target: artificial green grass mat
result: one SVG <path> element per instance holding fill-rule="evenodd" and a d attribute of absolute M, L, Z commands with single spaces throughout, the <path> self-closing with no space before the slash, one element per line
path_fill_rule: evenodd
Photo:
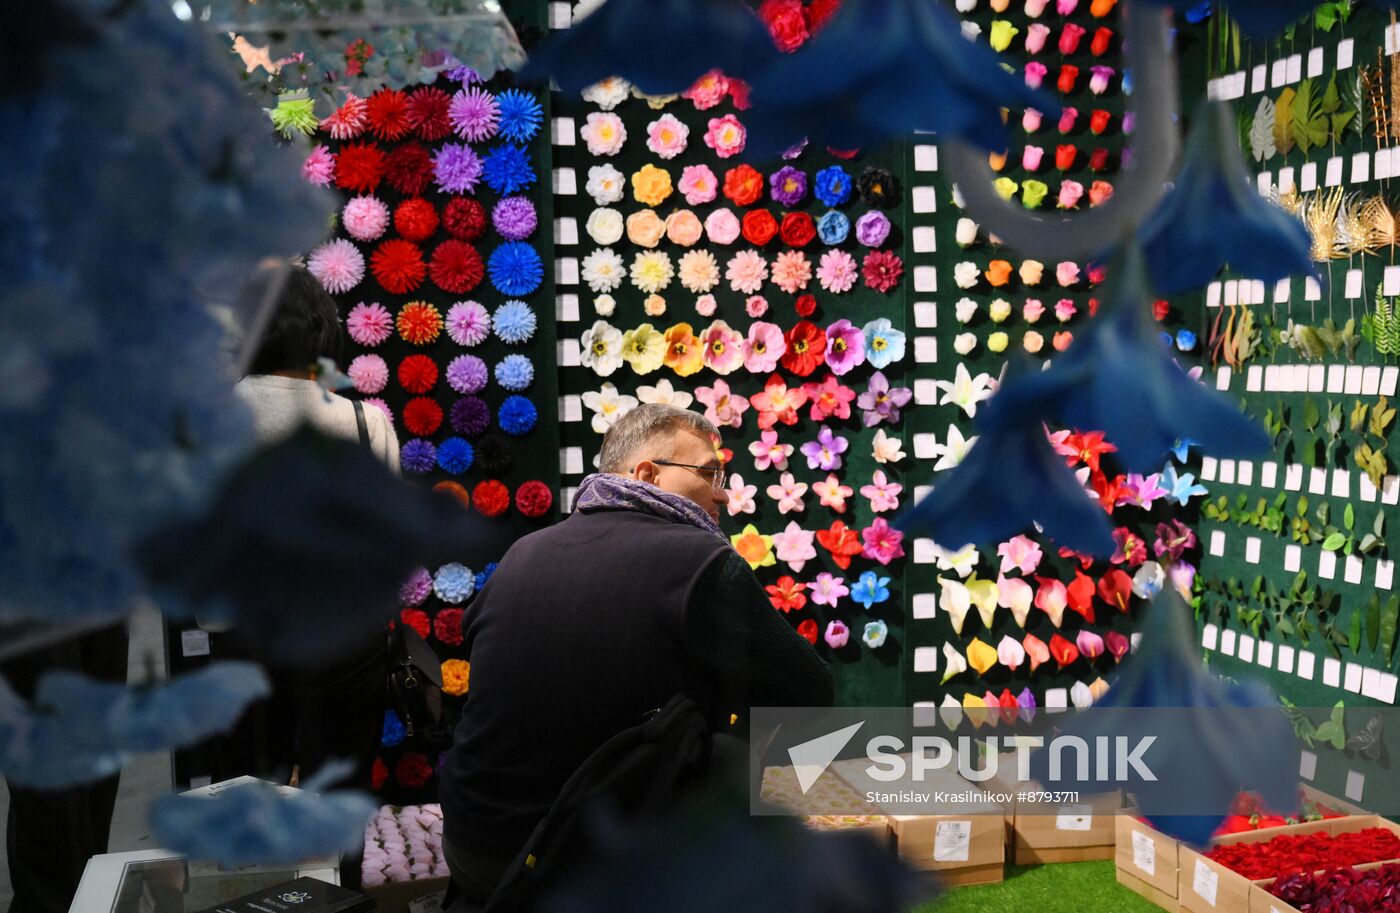
<path fill-rule="evenodd" d="M 917 908 L 913 913 L 1009 913 L 1023 911 L 1038 913 L 1161 913 L 1160 908 L 1116 882 L 1114 860 L 1030 866 L 1008 866 L 1006 880 L 998 884 L 950 888 L 936 900 Z"/>

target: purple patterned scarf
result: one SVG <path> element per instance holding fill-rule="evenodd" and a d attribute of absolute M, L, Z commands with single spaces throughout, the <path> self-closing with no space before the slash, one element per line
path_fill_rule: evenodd
<path fill-rule="evenodd" d="M 711 515 L 690 499 L 671 493 L 649 483 L 610 473 L 595 473 L 585 478 L 578 488 L 574 502 L 574 509 L 586 513 L 608 510 L 631 510 L 659 517 L 671 522 L 688 524 L 709 532 L 728 541 Z"/>

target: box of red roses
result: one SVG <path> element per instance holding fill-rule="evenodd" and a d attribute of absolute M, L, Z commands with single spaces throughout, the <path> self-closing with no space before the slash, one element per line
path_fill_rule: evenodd
<path fill-rule="evenodd" d="M 1115 817 L 1115 865 L 1117 881 L 1155 904 L 1175 913 L 1178 907 L 1178 840 L 1156 830 L 1151 824 L 1139 819 L 1137 809 L 1126 809 Z"/>
<path fill-rule="evenodd" d="M 1358 910 L 1379 913 L 1396 909 L 1400 895 L 1400 863 L 1378 862 L 1293 875 L 1256 883 L 1251 887 L 1250 906 L 1251 913 L 1337 913 L 1354 913 Z"/>
<path fill-rule="evenodd" d="M 1228 835 L 1212 840 L 1213 846 L 1202 853 L 1181 845 L 1179 852 L 1178 895 L 1182 909 L 1194 913 L 1215 913 L 1219 911 L 1247 911 L 1254 883 L 1329 867 L 1400 860 L 1400 827 L 1377 816 L 1348 816 L 1284 827 Z"/>

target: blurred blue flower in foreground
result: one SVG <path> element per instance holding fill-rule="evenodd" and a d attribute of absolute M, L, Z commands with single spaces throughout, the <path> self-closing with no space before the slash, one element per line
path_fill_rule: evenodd
<path fill-rule="evenodd" d="M 1225 102 L 1205 101 L 1197 109 L 1183 164 L 1172 189 L 1138 230 L 1156 291 L 1165 296 L 1204 287 L 1227 262 L 1237 274 L 1272 283 L 1298 273 L 1316 274 L 1310 256 L 1311 238 L 1300 220 L 1256 193 L 1247 171 L 1230 108 Z"/>
<path fill-rule="evenodd" d="M 1312 12 L 1317 5 L 1317 0 L 1227 0 L 1223 3 L 1224 13 L 1237 22 L 1246 35 L 1255 41 L 1272 38 L 1285 27 Z M 1210 13 L 1210 4 L 1194 0 L 1140 0 L 1144 4 L 1170 9 L 1184 14 L 1189 22 L 1202 22 Z M 1395 7 L 1394 0 L 1383 0 L 1377 5 Z"/>
<path fill-rule="evenodd" d="M 451 499 L 402 482 L 358 442 L 327 438 L 307 428 L 253 456 L 232 474 L 205 515 L 173 522 L 155 532 L 141 544 L 137 557 L 152 583 L 178 602 L 208 612 L 250 632 L 271 660 L 304 662 L 331 658 L 367 637 L 396 615 L 398 587 L 415 567 L 437 565 L 486 544 L 485 526 Z"/>
<path fill-rule="evenodd" d="M 1086 553 L 1109 554 L 1115 547 L 1104 511 L 1052 448 L 1041 421 L 1064 390 L 1022 384 L 1023 376 L 1039 381 L 1041 374 L 1010 374 L 997 393 L 984 404 L 976 420 L 979 440 L 957 466 L 940 476 L 936 490 L 901 515 L 896 525 L 909 532 L 927 535 L 952 550 L 964 544 L 1000 541 L 1026 530 L 1034 520 L 1059 544 Z"/>
<path fill-rule="evenodd" d="M 52 671 L 39 680 L 32 708 L 28 707 L 0 680 L 0 773 L 13 782 L 36 788 L 58 788 L 97 779 L 118 770 L 127 754 L 163 750 L 190 745 L 210 736 L 231 730 L 250 703 L 271 693 L 267 675 L 255 664 L 229 661 L 217 663 L 164 684 L 132 688 L 65 671 Z"/>
<path fill-rule="evenodd" d="M 573 94 L 609 76 L 623 77 L 650 94 L 677 93 L 689 88 L 703 74 L 717 68 L 730 75 L 747 77 L 778 54 L 765 27 L 749 8 L 738 0 L 608 0 L 570 28 L 555 31 L 532 55 L 520 75 L 523 80 L 553 78 L 562 91 Z"/>
<path fill-rule="evenodd" d="M 1203 845 L 1223 820 L 1240 790 L 1259 790 L 1270 808 L 1296 810 L 1299 746 L 1290 723 L 1270 691 L 1253 683 L 1225 682 L 1205 670 L 1196 645 L 1190 609 L 1173 587 L 1165 587 L 1145 614 L 1140 648 L 1122 665 L 1105 698 L 1064 723 L 1063 734 L 1080 737 L 1092 746 L 1096 736 L 1126 737 L 1129 746 L 1148 736 L 1157 736 L 1144 754 L 1156 781 L 1133 780 L 1121 785 L 1135 796 L 1139 807 L 1161 831 L 1197 846 Z M 1061 776 L 1050 789 L 1101 791 L 1102 782 Z M 1178 815 L 1186 796 L 1191 806 L 1219 808 L 1219 814 Z M 1033 777 L 1045 777 L 1048 751 L 1039 751 L 1032 758 Z"/>
<path fill-rule="evenodd" d="M 1029 89 L 1019 75 L 1006 71 L 990 47 L 963 39 L 957 18 L 939 4 L 918 0 L 845 0 L 840 10 L 822 30 L 796 54 L 781 55 L 752 80 L 753 117 L 747 120 L 750 147 L 759 154 L 775 153 L 806 137 L 816 144 L 845 149 L 867 146 L 919 130 L 934 131 L 943 138 L 960 137 L 991 151 L 1006 148 L 1006 130 L 1000 109 L 1033 107 L 1051 117 L 1059 116 L 1059 105 L 1051 96 Z"/>
<path fill-rule="evenodd" d="M 362 846 L 364 825 L 378 807 L 369 796 L 352 790 L 317 795 L 318 790 L 349 772 L 349 765 L 340 763 L 326 766 L 297 793 L 284 797 L 279 788 L 260 782 L 235 787 L 212 797 L 191 797 L 167 794 L 152 803 L 150 817 L 151 830 L 161 846 L 197 860 L 212 860 L 226 867 L 297 862 L 316 856 L 352 851 Z"/>

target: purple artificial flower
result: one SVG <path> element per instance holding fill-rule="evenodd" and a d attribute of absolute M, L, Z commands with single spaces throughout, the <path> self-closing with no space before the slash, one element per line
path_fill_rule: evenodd
<path fill-rule="evenodd" d="M 848 319 L 843 318 L 831 324 L 826 330 L 827 347 L 825 357 L 826 364 L 836 376 L 844 375 L 854 368 L 864 363 L 866 359 L 864 334 L 861 329 L 853 325 Z"/>
<path fill-rule="evenodd" d="M 417 473 L 428 473 L 436 466 L 436 448 L 429 440 L 415 438 L 406 442 L 401 448 L 401 467 L 404 472 Z"/>
<path fill-rule="evenodd" d="M 882 372 L 876 371 L 871 377 L 866 392 L 860 394 L 857 399 L 857 405 L 862 411 L 862 419 L 865 427 L 873 427 L 881 422 L 898 423 L 901 409 L 912 399 L 912 390 L 906 387 L 890 387 L 888 380 Z"/>
<path fill-rule="evenodd" d="M 770 176 L 770 196 L 775 202 L 790 208 L 799 205 L 806 197 L 808 186 L 807 178 L 804 172 L 790 165 L 785 165 Z"/>
<path fill-rule="evenodd" d="M 538 217 L 535 205 L 528 197 L 517 195 L 501 199 L 493 208 L 492 217 L 496 231 L 505 239 L 515 241 L 523 241 L 532 235 L 538 226 Z"/>
<path fill-rule="evenodd" d="M 783 151 L 781 155 L 782 159 L 787 160 L 794 160 L 801 156 L 808 144 L 808 140 L 804 138 L 797 143 Z"/>
<path fill-rule="evenodd" d="M 1136 473 L 1128 473 L 1125 478 L 1121 491 L 1114 506 L 1130 505 L 1149 510 L 1156 501 L 1169 493 L 1160 485 L 1161 473 L 1155 473 L 1145 477 Z"/>
<path fill-rule="evenodd" d="M 481 78 L 474 68 L 464 65 L 459 65 L 447 71 L 446 75 L 449 80 L 453 81 L 465 86 L 482 82 Z"/>
<path fill-rule="evenodd" d="M 441 190 L 448 193 L 473 193 L 482 176 L 484 166 L 481 158 L 466 144 L 446 143 L 433 156 L 435 181 Z"/>
<path fill-rule="evenodd" d="M 402 605 L 407 606 L 416 606 L 422 604 L 432 590 L 432 575 L 426 568 L 420 567 L 413 571 L 400 587 L 399 598 Z"/>
<path fill-rule="evenodd" d="M 1104 94 L 1117 71 L 1112 67 L 1101 65 L 1096 65 L 1091 68 L 1090 90 L 1094 94 L 1099 95 Z"/>
<path fill-rule="evenodd" d="M 1017 696 L 1017 703 L 1020 708 L 1025 709 L 1036 709 L 1037 703 L 1034 694 L 1027 686 Z"/>
<path fill-rule="evenodd" d="M 891 223 L 888 217 L 882 212 L 878 210 L 871 210 L 860 217 L 856 223 L 856 237 L 861 244 L 868 247 L 877 248 L 887 240 L 891 230 Z"/>
<path fill-rule="evenodd" d="M 469 437 L 475 437 L 485 432 L 490 425 L 491 415 L 488 405 L 477 396 L 468 395 L 460 398 L 453 405 L 450 412 L 450 421 L 453 428 L 458 432 Z"/>
<path fill-rule="evenodd" d="M 449 364 L 446 371 L 446 378 L 452 389 L 459 393 L 470 394 L 479 392 L 486 386 L 489 376 L 488 369 L 484 360 L 474 355 L 464 354 L 453 359 Z"/>
<path fill-rule="evenodd" d="M 458 90 L 451 100 L 448 115 L 454 131 L 458 136 L 471 142 L 481 142 L 495 136 L 499 120 L 499 108 L 495 98 L 488 92 L 475 86 Z"/>
<path fill-rule="evenodd" d="M 445 324 L 449 337 L 457 344 L 466 347 L 478 345 L 491 334 L 491 321 L 489 313 L 483 305 L 474 301 L 462 301 L 452 305 L 446 317 Z"/>
<path fill-rule="evenodd" d="M 1178 519 L 1174 518 L 1169 521 L 1158 524 L 1156 528 L 1156 540 L 1153 547 L 1156 555 L 1163 560 L 1174 562 L 1179 561 L 1183 553 L 1197 545 L 1197 539 L 1193 530 Z"/>
<path fill-rule="evenodd" d="M 1123 114 L 1121 125 L 1122 132 L 1126 135 L 1132 135 L 1135 130 L 1136 114 L 1132 111 L 1128 111 Z"/>
<path fill-rule="evenodd" d="M 841 468 L 843 461 L 842 454 L 849 448 L 849 443 L 845 437 L 835 434 L 829 426 L 822 425 L 817 440 L 804 443 L 799 450 L 807 457 L 809 468 L 828 472 Z"/>

